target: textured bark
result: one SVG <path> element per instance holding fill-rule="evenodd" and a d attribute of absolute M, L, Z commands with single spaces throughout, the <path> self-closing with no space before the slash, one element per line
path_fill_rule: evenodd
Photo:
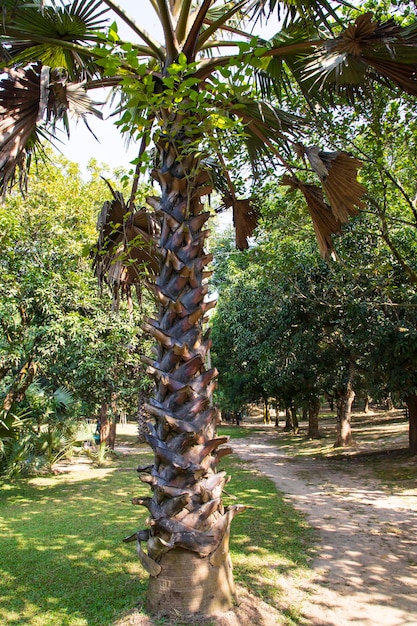
<path fill-rule="evenodd" d="M 145 438 L 154 451 L 154 463 L 151 467 L 138 468 L 141 480 L 149 485 L 153 493 L 151 498 L 135 498 L 132 503 L 144 506 L 150 511 L 149 528 L 136 533 L 138 552 L 142 564 L 151 576 L 148 599 L 150 610 L 167 615 L 174 609 L 183 613 L 204 613 L 229 609 L 233 601 L 234 587 L 228 547 L 230 524 L 234 516 L 246 508 L 240 505 L 224 508 L 221 497 L 223 488 L 228 481 L 226 473 L 217 471 L 217 463 L 233 450 L 227 445 L 228 437 L 216 437 L 216 428 L 220 421 L 220 413 L 211 401 L 217 370 L 206 366 L 211 343 L 209 331 L 205 330 L 206 314 L 215 304 L 206 300 L 208 275 L 207 266 L 213 258 L 205 252 L 205 241 L 209 233 L 206 227 L 209 213 L 203 211 L 201 196 L 211 192 L 207 174 L 192 155 L 181 159 L 178 144 L 165 137 L 159 142 L 160 162 L 153 175 L 160 185 L 162 193 L 160 198 L 147 198 L 155 213 L 158 237 L 156 242 L 160 257 L 160 273 L 153 288 L 159 307 L 158 319 L 147 319 L 145 329 L 157 342 L 155 360 L 144 359 L 156 383 L 154 396 L 144 407 L 154 421 L 149 423 Z M 175 128 L 171 127 L 170 137 L 175 136 Z"/>
<path fill-rule="evenodd" d="M 292 416 L 291 411 L 289 407 L 286 407 L 285 414 L 285 424 L 284 431 L 288 431 L 288 432 L 292 430 Z"/>
<path fill-rule="evenodd" d="M 143 394 L 139 392 L 138 399 L 138 412 L 137 416 L 138 432 L 138 443 L 146 443 L 146 436 L 148 428 L 147 427 L 147 423 L 149 420 L 149 416 L 146 412 L 145 407 L 145 400 Z"/>
<path fill-rule="evenodd" d="M 294 432 L 297 433 L 299 432 L 299 424 L 297 412 L 297 408 L 294 404 L 291 408 L 291 413 L 292 427 Z"/>
<path fill-rule="evenodd" d="M 270 409 L 269 405 L 268 398 L 263 398 L 263 420 L 264 424 L 270 424 L 271 422 Z"/>
<path fill-rule="evenodd" d="M 221 613 L 228 610 L 235 599 L 235 588 L 231 562 L 229 554 L 219 567 L 212 566 L 209 559 L 202 559 L 182 549 L 176 549 L 164 554 L 161 560 L 162 572 L 158 578 L 150 577 L 147 602 L 148 609 L 154 614 L 167 615 L 167 605 L 171 614 L 180 613 L 182 619 L 186 618 L 187 614 L 199 613 L 213 615 Z"/>

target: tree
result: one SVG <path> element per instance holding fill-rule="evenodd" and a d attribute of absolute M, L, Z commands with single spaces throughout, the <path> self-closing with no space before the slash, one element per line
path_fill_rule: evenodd
<path fill-rule="evenodd" d="M 29 185 L 30 193 L 23 199 L 20 194 L 9 196 L 0 208 L 0 238 L 2 253 L 0 264 L 0 391 L 1 421 L 9 427 L 3 430 L 0 439 L 13 443 L 15 454 L 19 451 L 19 463 L 12 469 L 15 474 L 20 468 L 28 470 L 39 465 L 41 458 L 40 436 L 64 430 L 65 423 L 79 429 L 79 418 L 97 415 L 99 408 L 105 400 L 110 407 L 110 400 L 120 408 L 136 411 L 138 391 L 146 379 L 140 366 L 139 347 L 147 353 L 148 347 L 137 327 L 142 312 L 136 312 L 134 325 L 127 310 L 122 310 L 118 316 L 111 314 L 107 296 L 100 296 L 91 268 L 91 260 L 85 252 L 96 237 L 96 218 L 101 197 L 105 197 L 107 187 L 92 164 L 88 181 L 83 180 L 77 166 L 51 152 L 47 156 L 57 159 L 57 165 L 41 162 Z M 70 392 L 73 402 L 62 420 L 53 406 L 53 392 L 62 387 Z M 71 216 L 72 205 L 77 205 L 77 212 Z M 45 452 L 52 458 L 51 450 L 46 445 Z M 27 461 L 32 455 L 33 463 Z"/>
<path fill-rule="evenodd" d="M 235 505 L 224 508 L 221 495 L 227 476 L 217 470 L 219 460 L 231 451 L 225 439 L 215 435 L 220 414 L 210 403 L 216 371 L 204 364 L 211 342 L 204 327 L 206 314 L 214 303 L 205 301 L 207 269 L 211 256 L 205 253 L 208 214 L 201 200 L 215 189 L 221 192 L 223 205 L 233 207 L 238 246 L 243 248 L 256 223 L 256 209 L 239 191 L 227 166 L 241 149 L 256 170 L 270 158 L 289 171 L 284 183 L 303 192 L 324 254 L 332 247 L 331 237 L 359 206 L 363 188 L 355 179 L 359 162 L 342 152 L 328 153 L 301 145 L 300 136 L 304 121 L 290 110 L 293 80 L 300 87 L 308 104 L 328 104 L 327 92 L 353 96 L 379 79 L 416 95 L 416 24 L 403 28 L 392 22 L 377 23 L 369 12 L 346 11 L 353 22 L 345 22 L 342 1 L 312 0 L 297 3 L 248 0 L 226 3 L 213 0 L 150 0 L 161 23 L 165 42 L 159 44 L 111 0 L 98 2 L 78 0 L 62 7 L 42 5 L 39 12 L 32 2 L 5 0 L 1 30 L 5 63 L 10 69 L 3 83 L 0 103 L 4 112 L 1 122 L 0 172 L 4 188 L 14 182 L 16 167 L 20 167 L 20 183 L 24 184 L 24 165 L 38 138 L 72 110 L 84 116 L 96 111 L 83 90 L 108 85 L 119 92 L 120 128 L 139 142 L 137 173 L 148 168 L 162 195 L 146 199 L 154 214 L 135 211 L 135 186 L 127 202 L 116 193 L 103 217 L 114 225 L 107 242 L 110 256 L 119 249 L 116 240 L 127 248 L 114 282 L 137 281 L 144 271 L 131 271 L 143 261 L 128 240 L 154 241 L 159 264 L 155 280 L 149 271 L 149 283 L 159 305 L 159 317 L 148 321 L 147 329 L 158 343 L 157 358 L 148 364 L 156 380 L 156 393 L 146 408 L 155 420 L 146 438 L 155 452 L 155 463 L 140 478 L 152 487 L 153 497 L 135 501 L 150 510 L 150 528 L 134 534 L 143 566 L 151 573 L 148 602 L 152 611 L 215 612 L 230 607 L 234 591 L 228 547 L 231 519 L 245 507 Z M 129 26 L 140 43 L 123 42 L 115 24 L 103 27 L 103 9 L 109 7 Z M 308 162 L 326 191 L 327 204 L 320 186 L 295 175 L 290 149 Z M 279 31 L 269 42 L 250 34 L 254 18 L 276 20 Z M 144 259 L 150 262 L 149 245 Z"/>

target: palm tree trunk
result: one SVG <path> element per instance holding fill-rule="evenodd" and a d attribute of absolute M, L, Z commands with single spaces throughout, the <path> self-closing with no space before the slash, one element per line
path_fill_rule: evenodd
<path fill-rule="evenodd" d="M 15 403 L 21 402 L 24 397 L 26 391 L 33 381 L 37 371 L 37 365 L 30 357 L 21 367 L 7 393 L 3 401 L 2 408 L 3 411 L 8 412 Z"/>
<path fill-rule="evenodd" d="M 210 403 L 217 371 L 204 365 L 212 342 L 204 329 L 205 315 L 214 304 L 205 302 L 207 273 L 205 268 L 212 258 L 205 253 L 204 244 L 209 232 L 204 228 L 210 213 L 204 213 L 201 197 L 212 190 L 207 185 L 208 176 L 192 155 L 179 160 L 177 147 L 165 137 L 160 142 L 160 167 L 152 173 L 161 186 L 161 198 L 148 198 L 148 202 L 154 209 L 159 222 L 158 248 L 160 252 L 160 273 L 154 289 L 159 307 L 158 319 L 148 319 L 146 329 L 158 342 L 156 361 L 148 361 L 149 371 L 157 381 L 155 395 L 146 406 L 146 410 L 155 420 L 155 424 L 150 424 L 146 439 L 154 451 L 154 464 L 149 468 L 139 468 L 141 480 L 151 486 L 152 498 L 134 499 L 134 503 L 147 507 L 151 515 L 150 529 L 136 534 L 141 562 L 151 575 L 148 593 L 148 607 L 153 613 L 167 614 L 177 610 L 183 615 L 191 613 L 212 614 L 228 610 L 234 599 L 235 591 L 228 547 L 230 524 L 234 515 L 245 508 L 239 505 L 225 509 L 221 498 L 222 490 L 228 479 L 225 472 L 217 472 L 217 465 L 221 458 L 232 451 L 226 444 L 228 437 L 216 437 L 216 427 L 220 421 L 220 412 Z M 142 543 L 147 543 L 147 554 L 142 549 Z"/>

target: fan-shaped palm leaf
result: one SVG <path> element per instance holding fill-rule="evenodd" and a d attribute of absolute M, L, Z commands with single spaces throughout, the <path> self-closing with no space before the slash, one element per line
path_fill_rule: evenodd
<path fill-rule="evenodd" d="M 417 75 L 416 66 L 417 44 L 417 23 L 403 29 L 391 20 L 383 24 L 379 24 L 373 20 L 371 12 L 357 17 L 355 24 L 350 25 L 340 36 L 327 42 L 322 50 L 317 51 L 304 68 L 304 76 L 310 80 L 314 79 L 320 88 L 332 87 L 336 86 L 353 98 L 356 93 L 366 88 L 367 81 L 384 80 L 398 86 L 403 90 L 413 95 L 417 95 Z"/>
<path fill-rule="evenodd" d="M 312 221 L 321 255 L 326 257 L 334 253 L 334 247 L 332 239 L 332 235 L 339 234 L 342 226 L 340 221 L 334 215 L 330 207 L 324 200 L 322 190 L 315 185 L 305 183 L 295 177 L 284 175 L 280 184 L 290 187 L 290 191 L 299 190 L 304 196 Z"/>
<path fill-rule="evenodd" d="M 362 165 L 361 161 L 345 153 L 339 151 L 335 152 L 327 152 L 321 151 L 316 147 L 305 148 L 305 153 L 313 169 L 319 177 L 322 183 L 335 218 L 341 222 L 346 223 L 350 216 L 357 214 L 358 210 L 354 207 L 364 208 L 364 204 L 361 199 L 367 189 L 357 180 L 357 174 L 358 170 Z"/>
<path fill-rule="evenodd" d="M 51 132 L 57 121 L 62 120 L 69 133 L 68 113 L 84 119 L 87 114 L 101 115 L 87 95 L 83 84 L 69 84 L 66 77 L 60 72 L 37 64 L 29 68 L 16 70 L 7 70 L 8 77 L 0 81 L 0 190 L 3 194 L 6 189 L 14 183 L 17 169 L 19 173 L 19 182 L 24 186 L 26 169 L 33 151 L 40 147 L 40 138 L 46 136 L 51 137 Z"/>
<path fill-rule="evenodd" d="M 97 73 L 98 68 L 87 49 L 83 50 L 82 44 L 87 43 L 98 42 L 97 31 L 103 27 L 105 23 L 102 16 L 108 11 L 102 9 L 102 3 L 98 0 L 77 0 L 71 4 L 63 6 L 47 6 L 41 11 L 31 3 L 19 3 L 18 7 L 14 1 L 6 4 L 0 29 L 0 39 L 5 44 L 14 64 L 26 65 L 32 63 L 35 59 L 43 64 L 56 68 L 64 68 L 72 78 L 79 80 Z"/>

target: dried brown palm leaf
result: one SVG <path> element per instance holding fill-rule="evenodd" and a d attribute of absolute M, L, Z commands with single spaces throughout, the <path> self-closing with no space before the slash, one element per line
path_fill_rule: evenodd
<path fill-rule="evenodd" d="M 3 194 L 14 183 L 17 171 L 19 171 L 19 181 L 23 190 L 26 171 L 30 163 L 31 153 L 40 147 L 41 138 L 52 139 L 53 130 L 57 120 L 62 120 L 69 135 L 69 128 L 67 116 L 68 112 L 85 120 L 87 113 L 102 117 L 86 93 L 83 83 L 69 83 L 66 76 L 59 72 L 37 63 L 31 67 L 17 70 L 5 70 L 8 76 L 0 81 L 0 190 Z"/>
<path fill-rule="evenodd" d="M 251 199 L 239 199 L 233 198 L 231 194 L 223 197 L 223 204 L 226 209 L 232 207 L 233 211 L 233 222 L 235 229 L 235 233 L 236 247 L 240 250 L 247 249 L 249 246 L 248 240 L 252 235 L 258 223 L 259 217 L 259 213 L 253 205 Z"/>
<path fill-rule="evenodd" d="M 364 203 L 360 200 L 366 191 L 365 187 L 357 180 L 357 173 L 362 164 L 358 159 L 340 151 L 332 152 L 321 151 L 315 145 L 304 150 L 307 157 L 313 169 L 320 178 L 334 216 L 341 222 L 346 223 L 350 216 L 356 215 L 359 210 L 355 207 L 364 208 Z"/>
<path fill-rule="evenodd" d="M 32 69 L 26 70 L 7 70 L 8 77 L 0 81 L 0 191 L 4 194 L 7 188 L 14 183 L 16 171 L 19 170 L 19 181 L 22 188 L 24 184 L 24 175 L 30 152 L 30 145 L 33 141 L 39 112 L 40 92 L 40 73 Z"/>
<path fill-rule="evenodd" d="M 402 28 L 392 20 L 379 24 L 373 20 L 373 14 L 368 12 L 358 17 L 354 24 L 350 25 L 334 43 L 332 50 L 343 54 L 345 53 L 363 61 L 367 65 L 373 67 L 382 76 L 387 78 L 407 92 L 413 95 L 417 94 L 416 52 L 417 40 L 415 26 Z"/>
<path fill-rule="evenodd" d="M 324 200 L 322 189 L 314 185 L 305 183 L 294 177 L 284 175 L 281 180 L 281 185 L 290 187 L 290 191 L 299 190 L 303 193 L 312 221 L 319 247 L 320 252 L 323 258 L 334 256 L 334 248 L 332 239 L 332 235 L 340 233 L 342 225 L 340 220 L 334 215 L 330 207 Z"/>
<path fill-rule="evenodd" d="M 101 286 L 106 283 L 111 287 L 113 294 L 113 308 L 117 308 L 120 295 L 126 295 L 129 299 L 132 285 L 140 289 L 140 285 L 148 281 L 152 282 L 159 271 L 159 267 L 156 249 L 154 245 L 155 224 L 150 213 L 144 209 L 137 211 L 128 209 L 121 193 L 112 189 L 109 184 L 114 200 L 105 202 L 99 216 L 97 226 L 99 234 L 93 261 L 94 272 Z"/>

